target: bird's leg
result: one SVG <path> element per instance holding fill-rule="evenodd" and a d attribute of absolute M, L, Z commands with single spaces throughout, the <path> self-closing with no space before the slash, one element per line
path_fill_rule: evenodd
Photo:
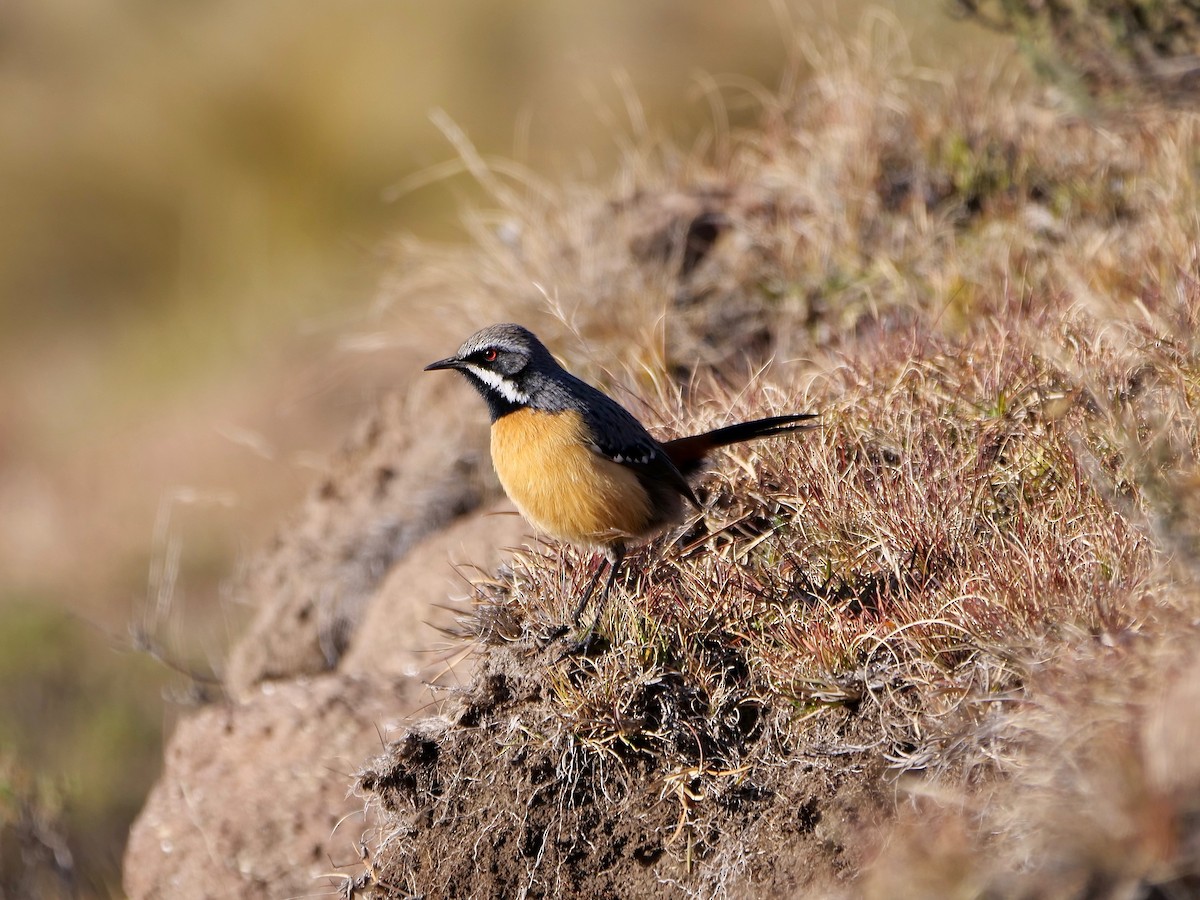
<path fill-rule="evenodd" d="M 595 633 L 609 596 L 621 568 L 625 553 L 624 546 L 617 544 L 609 548 L 606 555 L 609 566 L 609 574 L 602 592 L 597 602 L 594 616 L 582 639 L 567 648 L 563 656 L 572 655 L 586 655 L 590 649 Z M 572 624 L 577 626 L 586 604 L 587 596 L 577 609 Z M 602 569 L 601 566 L 593 580 L 593 589 Z"/>
<path fill-rule="evenodd" d="M 571 625 L 577 625 L 579 620 L 591 597 L 594 592 L 600 577 L 604 570 L 606 563 L 611 565 L 611 560 L 606 556 L 602 556 L 596 568 L 596 570 L 572 615 L 571 620 Z"/>
<path fill-rule="evenodd" d="M 546 639 L 542 646 L 547 646 L 566 634 L 570 627 L 577 625 L 580 618 L 590 599 L 593 594 L 606 565 L 612 561 L 606 556 L 601 556 L 597 565 L 596 569 L 570 619 L 570 624 L 563 624 L 554 629 Z"/>
<path fill-rule="evenodd" d="M 603 611 L 609 595 L 621 567 L 625 553 L 624 547 L 618 543 L 608 549 L 606 557 L 610 567 L 608 579 L 597 603 L 594 621 L 588 632 L 590 634 L 594 629 Z M 586 604 L 586 596 L 585 601 L 575 610 L 573 624 L 577 625 Z M 600 573 L 600 568 L 592 583 L 593 589 Z"/>

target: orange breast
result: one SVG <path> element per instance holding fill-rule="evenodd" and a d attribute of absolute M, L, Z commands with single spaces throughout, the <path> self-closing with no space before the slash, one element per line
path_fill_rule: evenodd
<path fill-rule="evenodd" d="M 558 539 L 587 546 L 602 546 L 644 535 L 654 517 L 648 496 L 633 472 L 594 453 L 588 448 L 581 417 L 577 412 L 550 413 L 523 408 L 498 419 L 491 427 L 491 448 L 493 463 L 504 489 L 526 519 L 538 529 Z"/>

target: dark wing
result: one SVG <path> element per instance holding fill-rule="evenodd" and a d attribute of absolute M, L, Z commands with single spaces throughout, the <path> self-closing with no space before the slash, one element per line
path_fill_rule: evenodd
<path fill-rule="evenodd" d="M 659 443 L 651 436 L 634 416 L 610 398 L 594 389 L 590 389 L 591 395 L 580 410 L 592 437 L 592 448 L 598 454 L 633 471 L 647 490 L 656 493 L 667 491 L 683 496 L 698 507 L 699 503 L 686 480 Z"/>

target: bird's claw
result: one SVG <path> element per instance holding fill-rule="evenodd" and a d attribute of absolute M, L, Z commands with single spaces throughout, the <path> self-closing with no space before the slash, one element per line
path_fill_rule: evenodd
<path fill-rule="evenodd" d="M 569 626 L 565 625 L 560 625 L 555 628 L 543 639 L 539 643 L 538 649 L 541 650 L 546 648 L 564 636 L 569 631 Z"/>
<path fill-rule="evenodd" d="M 596 635 L 594 631 L 589 631 L 587 635 L 581 640 L 571 642 L 566 645 L 556 661 L 559 662 L 569 658 L 573 659 L 586 658 L 590 656 L 596 644 Z"/>

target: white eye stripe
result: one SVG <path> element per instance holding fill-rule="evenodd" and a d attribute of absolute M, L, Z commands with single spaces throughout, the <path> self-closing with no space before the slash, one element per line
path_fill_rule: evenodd
<path fill-rule="evenodd" d="M 528 395 L 523 392 L 509 379 L 493 371 L 485 369 L 471 363 L 464 363 L 464 367 L 480 380 L 501 395 L 504 399 L 513 404 L 526 405 L 530 402 Z"/>

